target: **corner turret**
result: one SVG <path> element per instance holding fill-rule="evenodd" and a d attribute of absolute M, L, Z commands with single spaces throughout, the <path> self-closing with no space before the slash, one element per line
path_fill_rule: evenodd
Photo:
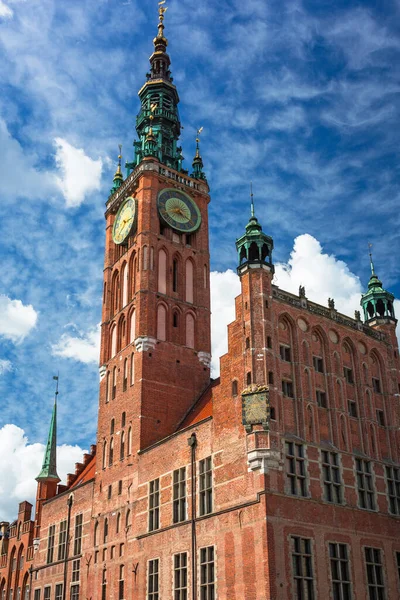
<path fill-rule="evenodd" d="M 122 155 L 121 153 L 122 149 L 122 145 L 119 145 L 118 165 L 113 180 L 113 185 L 110 191 L 110 196 L 118 189 L 119 189 L 123 182 L 123 176 L 121 170 L 121 163 Z"/>
<path fill-rule="evenodd" d="M 247 225 L 245 234 L 236 240 L 236 246 L 238 253 L 238 263 L 237 271 L 239 276 L 246 272 L 248 268 L 262 268 L 268 270 L 273 274 L 274 268 L 272 261 L 273 239 L 262 231 L 262 227 L 255 215 L 253 195 L 251 188 L 251 216 Z"/>
<path fill-rule="evenodd" d="M 393 302 L 394 304 L 394 295 L 384 289 L 381 282 L 375 272 L 371 251 L 370 253 L 371 276 L 368 285 L 368 291 L 362 295 L 360 303 L 363 309 L 365 322 L 371 325 L 379 325 L 385 323 L 396 323 Z"/>
<path fill-rule="evenodd" d="M 203 163 L 202 158 L 200 154 L 199 141 L 200 143 L 200 135 L 204 127 L 200 127 L 197 131 L 196 142 L 196 150 L 192 165 L 193 167 L 193 172 L 191 175 L 193 178 L 205 180 L 207 179 L 205 174 L 203 171 Z"/>

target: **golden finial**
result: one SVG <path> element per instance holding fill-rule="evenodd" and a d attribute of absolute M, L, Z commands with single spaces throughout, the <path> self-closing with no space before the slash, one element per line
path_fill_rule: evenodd
<path fill-rule="evenodd" d="M 163 33 L 164 27 L 163 23 L 164 19 L 164 15 L 168 8 L 167 6 L 164 6 L 166 0 L 162 0 L 158 3 L 159 7 L 159 14 L 158 33 L 158 37 L 163 37 Z"/>
<path fill-rule="evenodd" d="M 371 244 L 373 243 L 368 243 L 369 252 L 370 262 L 371 269 L 372 275 L 375 275 L 374 266 L 372 256 L 372 252 L 371 250 L 373 245 Z"/>
<path fill-rule="evenodd" d="M 121 165 L 122 153 L 122 145 L 120 144 L 118 145 L 119 149 L 118 160 L 118 164 L 116 172 L 114 176 L 114 179 L 122 179 Z"/>
<path fill-rule="evenodd" d="M 251 208 L 251 217 L 254 217 L 254 198 L 252 186 L 252 182 L 250 182 L 250 190 Z"/>
<path fill-rule="evenodd" d="M 150 127 L 147 136 L 147 138 L 153 136 L 152 124 L 154 119 L 154 113 L 159 104 L 155 103 L 152 103 L 150 106 L 150 117 L 149 115 L 150 123 Z"/>
<path fill-rule="evenodd" d="M 196 151 L 195 158 L 200 158 L 199 148 L 200 136 L 203 130 L 203 129 L 202 125 L 198 130 L 197 128 L 196 139 Z"/>

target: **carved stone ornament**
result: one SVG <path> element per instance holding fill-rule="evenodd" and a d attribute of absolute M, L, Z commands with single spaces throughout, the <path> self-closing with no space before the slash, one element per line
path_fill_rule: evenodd
<path fill-rule="evenodd" d="M 105 377 L 107 370 L 107 369 L 106 365 L 101 365 L 99 369 L 99 373 L 100 381 Z"/>
<path fill-rule="evenodd" d="M 198 358 L 201 363 L 208 368 L 210 368 L 211 364 L 211 354 L 201 351 L 199 352 L 198 353 Z"/>
<path fill-rule="evenodd" d="M 269 395 L 269 389 L 267 385 L 259 386 L 254 384 L 242 391 L 242 422 L 247 432 L 251 432 L 252 425 L 261 424 L 264 430 L 268 431 L 269 429 L 270 414 Z"/>
<path fill-rule="evenodd" d="M 141 336 L 137 338 L 136 338 L 134 342 L 137 352 L 142 352 L 152 350 L 155 348 L 157 341 L 155 338 L 147 336 Z"/>

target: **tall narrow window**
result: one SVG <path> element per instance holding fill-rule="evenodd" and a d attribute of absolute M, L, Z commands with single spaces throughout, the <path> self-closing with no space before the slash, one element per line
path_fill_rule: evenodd
<path fill-rule="evenodd" d="M 55 600 L 63 600 L 63 585 L 61 582 L 60 584 L 56 584 L 55 589 Z"/>
<path fill-rule="evenodd" d="M 148 248 L 145 244 L 145 246 L 143 246 L 142 258 L 143 264 L 143 270 L 148 270 Z"/>
<path fill-rule="evenodd" d="M 112 399 L 115 399 L 116 395 L 117 377 L 117 369 L 116 365 L 113 369 L 112 380 Z"/>
<path fill-rule="evenodd" d="M 381 393 L 381 385 L 380 380 L 379 378 L 375 378 L 373 377 L 372 379 L 373 389 L 375 393 Z"/>
<path fill-rule="evenodd" d="M 158 292 L 166 294 L 167 290 L 166 282 L 167 266 L 167 255 L 165 251 L 161 249 L 158 255 Z"/>
<path fill-rule="evenodd" d="M 159 529 L 159 504 L 160 500 L 159 491 L 159 479 L 155 479 L 149 483 L 149 531 L 153 531 Z"/>
<path fill-rule="evenodd" d="M 110 398 L 110 392 L 109 388 L 110 384 L 110 373 L 111 372 L 107 371 L 106 376 L 106 395 L 105 402 L 108 403 Z"/>
<path fill-rule="evenodd" d="M 390 512 L 395 515 L 400 515 L 400 468 L 390 466 L 386 466 L 385 470 L 386 474 L 387 488 L 388 491 L 389 507 Z"/>
<path fill-rule="evenodd" d="M 371 510 L 375 510 L 375 504 L 374 489 L 371 464 L 372 462 L 360 459 L 355 459 L 356 469 L 356 473 L 357 487 L 360 507 Z"/>
<path fill-rule="evenodd" d="M 58 551 L 57 560 L 64 560 L 66 555 L 66 540 L 67 522 L 66 520 L 62 520 L 60 524 L 59 534 L 58 545 Z"/>
<path fill-rule="evenodd" d="M 123 381 L 123 391 L 125 391 L 127 390 L 128 378 L 128 358 L 125 358 L 124 362 Z"/>
<path fill-rule="evenodd" d="M 318 407 L 327 408 L 326 392 L 321 390 L 316 390 L 316 399 Z"/>
<path fill-rule="evenodd" d="M 121 514 L 119 513 L 117 514 L 116 523 L 116 533 L 117 535 L 120 531 Z"/>
<path fill-rule="evenodd" d="M 104 521 L 103 538 L 103 542 L 104 544 L 107 543 L 108 539 L 108 520 L 106 517 Z"/>
<path fill-rule="evenodd" d="M 153 559 L 148 562 L 148 582 L 147 586 L 148 590 L 147 596 L 147 600 L 159 600 L 159 559 Z"/>
<path fill-rule="evenodd" d="M 120 441 L 120 460 L 123 460 L 125 457 L 125 433 L 126 432 L 122 431 Z"/>
<path fill-rule="evenodd" d="M 203 284 L 205 289 L 207 288 L 208 284 L 208 270 L 207 265 L 204 265 L 203 272 Z"/>
<path fill-rule="evenodd" d="M 333 600 L 351 600 L 352 596 L 351 591 L 350 568 L 349 563 L 348 548 L 346 544 L 338 543 L 329 543 L 329 552 L 333 594 Z"/>
<path fill-rule="evenodd" d="M 203 548 L 200 549 L 200 600 L 214 600 L 215 596 L 215 575 L 214 552 L 214 546 Z"/>
<path fill-rule="evenodd" d="M 200 516 L 208 514 L 212 512 L 212 461 L 211 457 L 207 457 L 199 462 L 199 484 Z"/>
<path fill-rule="evenodd" d="M 99 525 L 98 521 L 96 521 L 94 529 L 94 546 L 98 546 L 99 530 Z"/>
<path fill-rule="evenodd" d="M 39 588 L 34 590 L 34 600 L 40 600 L 41 596 L 41 589 Z M 5 594 L 4 596 L 1 600 L 5 600 Z"/>
<path fill-rule="evenodd" d="M 124 565 L 120 565 L 119 568 L 119 572 L 118 591 L 118 600 L 124 600 L 125 597 L 124 592 Z"/>
<path fill-rule="evenodd" d="M 115 420 L 113 417 L 110 422 L 110 435 L 113 435 L 115 430 Z"/>
<path fill-rule="evenodd" d="M 322 451 L 322 465 L 324 489 L 324 498 L 329 502 L 338 503 L 338 504 L 342 502 L 342 483 L 340 473 L 339 458 L 337 453 L 325 451 Z"/>
<path fill-rule="evenodd" d="M 293 597 L 297 600 L 315 600 L 314 585 L 314 579 L 313 572 L 312 557 L 311 540 L 293 536 L 291 539 L 294 588 L 294 593 Z"/>
<path fill-rule="evenodd" d="M 130 509 L 128 509 L 126 514 L 125 521 L 125 529 L 127 533 L 131 525 L 131 513 Z"/>
<path fill-rule="evenodd" d="M 70 591 L 70 600 L 79 600 L 79 591 L 80 589 L 79 584 L 75 584 L 71 586 Z"/>
<path fill-rule="evenodd" d="M 317 356 L 313 356 L 313 364 L 315 371 L 320 373 L 324 373 L 324 367 L 323 360 L 322 358 Z"/>
<path fill-rule="evenodd" d="M 103 568 L 102 575 L 102 585 L 101 600 L 106 600 L 107 598 L 107 585 L 106 570 L 107 569 Z"/>
<path fill-rule="evenodd" d="M 178 266 L 179 268 L 178 260 L 174 258 L 173 263 L 172 284 L 173 292 L 177 292 L 178 290 Z"/>
<path fill-rule="evenodd" d="M 50 586 L 46 586 L 44 589 L 44 600 L 51 600 L 51 588 Z M 14 590 L 10 590 L 10 599 L 8 600 L 13 600 L 13 596 L 12 591 Z"/>
<path fill-rule="evenodd" d="M 194 274 L 193 263 L 190 259 L 186 261 L 186 278 L 185 285 L 186 283 L 185 298 L 186 302 L 191 303 L 193 303 L 194 276 Z"/>
<path fill-rule="evenodd" d="M 376 548 L 366 547 L 365 550 L 365 557 L 367 576 L 368 591 L 370 600 L 385 600 L 386 596 L 385 591 L 385 587 L 383 571 L 382 552 L 381 550 Z"/>
<path fill-rule="evenodd" d="M 287 362 L 291 362 L 291 350 L 290 346 L 282 345 L 280 345 L 280 356 L 283 361 Z"/>
<path fill-rule="evenodd" d="M 71 581 L 74 582 L 74 583 L 79 581 L 80 579 L 80 559 L 77 559 L 72 561 L 72 568 Z"/>
<path fill-rule="evenodd" d="M 82 542 L 83 519 L 83 514 L 78 514 L 75 518 L 74 542 L 74 556 L 81 554 Z"/>
<path fill-rule="evenodd" d="M 187 552 L 176 554 L 174 556 L 174 600 L 187 600 L 188 596 L 188 589 L 187 566 Z"/>
<path fill-rule="evenodd" d="M 104 441 L 103 446 L 103 469 L 107 468 L 106 467 L 107 461 L 107 443 L 108 442 Z"/>
<path fill-rule="evenodd" d="M 122 307 L 126 306 L 128 302 L 128 286 L 129 272 L 128 265 L 126 262 L 123 267 L 121 278 L 122 280 Z"/>
<path fill-rule="evenodd" d="M 345 367 L 344 368 L 344 377 L 347 383 L 352 384 L 354 384 L 353 370 L 351 368 Z"/>
<path fill-rule="evenodd" d="M 53 563 L 54 555 L 55 533 L 55 525 L 51 525 L 48 530 L 48 534 L 47 553 L 47 564 Z"/>
<path fill-rule="evenodd" d="M 290 494 L 304 497 L 307 495 L 306 486 L 306 473 L 305 469 L 304 446 L 301 444 L 297 444 L 293 442 L 285 442 L 286 454 L 286 475 Z"/>
<path fill-rule="evenodd" d="M 161 304 L 158 306 L 157 313 L 157 338 L 162 341 L 166 341 L 166 310 L 165 305 Z"/>
<path fill-rule="evenodd" d="M 232 396 L 235 397 L 238 395 L 238 384 L 237 380 L 233 380 L 232 383 Z"/>
<path fill-rule="evenodd" d="M 293 382 L 288 380 L 282 380 L 282 391 L 283 395 L 290 398 L 294 398 L 294 393 Z"/>
<path fill-rule="evenodd" d="M 117 329 L 115 325 L 114 325 L 111 332 L 111 358 L 112 358 L 116 355 L 117 349 Z"/>
<path fill-rule="evenodd" d="M 113 438 L 110 439 L 109 450 L 109 458 L 108 465 L 111 467 L 113 464 L 114 443 L 114 442 Z"/>
<path fill-rule="evenodd" d="M 194 341 L 195 335 L 195 322 L 194 318 L 192 314 L 188 313 L 186 316 L 186 346 L 190 348 L 194 348 L 195 345 Z"/>
<path fill-rule="evenodd" d="M 133 343 L 135 339 L 136 325 L 136 312 L 137 311 L 133 310 L 130 317 L 130 343 Z"/>
<path fill-rule="evenodd" d="M 135 376 L 134 361 L 134 354 L 132 351 L 130 361 L 130 384 L 131 386 L 134 385 Z"/>
<path fill-rule="evenodd" d="M 128 430 L 127 445 L 127 453 L 128 457 L 131 453 L 132 451 L 132 429 L 130 426 Z"/>
<path fill-rule="evenodd" d="M 176 328 L 179 326 L 179 315 L 178 311 L 174 311 L 173 314 L 173 327 Z"/>
<path fill-rule="evenodd" d="M 186 520 L 186 468 L 184 467 L 179 469 L 178 469 L 173 472 L 173 522 L 176 523 Z"/>

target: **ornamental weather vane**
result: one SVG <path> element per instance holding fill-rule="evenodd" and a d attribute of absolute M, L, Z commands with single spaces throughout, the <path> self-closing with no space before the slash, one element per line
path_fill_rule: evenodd
<path fill-rule="evenodd" d="M 163 36 L 163 31 L 164 27 L 163 23 L 164 19 L 164 15 L 168 8 L 167 6 L 162 6 L 165 4 L 166 0 L 162 0 L 158 3 L 159 7 L 159 17 L 158 32 L 158 36 L 161 37 Z"/>

